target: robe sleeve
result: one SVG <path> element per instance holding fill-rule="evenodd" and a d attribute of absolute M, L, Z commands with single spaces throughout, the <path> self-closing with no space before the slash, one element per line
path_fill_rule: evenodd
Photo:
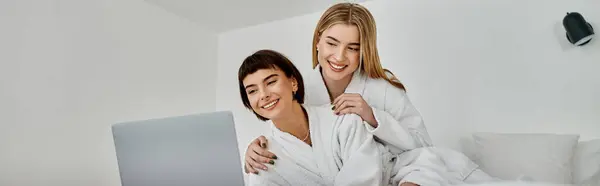
<path fill-rule="evenodd" d="M 373 138 L 373 135 L 367 131 L 359 115 L 349 114 L 344 116 L 343 121 L 338 120 L 337 122 L 345 122 L 337 125 L 339 126 L 337 134 L 339 143 L 339 157 L 343 163 L 341 169 L 335 178 L 335 185 L 382 185 L 383 172 L 382 171 L 382 162 L 380 158 L 373 158 L 376 157 L 381 157 L 380 151 L 378 146 Z"/>
<path fill-rule="evenodd" d="M 277 172 L 273 165 L 265 165 L 269 168 L 268 169 L 267 171 L 260 170 L 258 175 L 254 174 L 249 174 L 248 181 L 248 186 L 278 186 L 291 185 L 284 178 L 284 177 Z"/>
<path fill-rule="evenodd" d="M 373 113 L 378 124 L 377 128 L 373 128 L 372 126 L 367 124 L 368 130 L 385 144 L 403 151 L 411 150 L 416 148 L 432 146 L 432 142 L 424 124 L 423 119 L 420 114 L 410 101 L 405 91 L 391 85 L 387 85 L 384 97 L 385 104 L 383 109 L 384 110 L 372 107 Z"/>

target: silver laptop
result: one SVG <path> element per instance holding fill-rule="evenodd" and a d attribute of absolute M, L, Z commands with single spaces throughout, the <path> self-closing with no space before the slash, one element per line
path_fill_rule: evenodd
<path fill-rule="evenodd" d="M 236 135 L 232 113 L 227 111 L 199 114 L 114 124 L 112 128 L 122 186 L 213 186 L 217 185 L 240 186 L 244 185 L 241 160 L 239 154 Z"/>

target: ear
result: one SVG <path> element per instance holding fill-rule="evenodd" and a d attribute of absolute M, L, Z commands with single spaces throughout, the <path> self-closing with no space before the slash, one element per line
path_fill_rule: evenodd
<path fill-rule="evenodd" d="M 318 33 L 316 37 L 316 46 L 317 52 L 319 50 L 320 40 L 321 42 L 322 33 Z"/>
<path fill-rule="evenodd" d="M 295 93 L 298 89 L 298 83 L 296 79 L 296 78 L 293 77 L 291 78 L 290 79 L 292 85 L 292 89 Z"/>
<path fill-rule="evenodd" d="M 319 51 L 320 40 L 318 38 L 317 41 L 315 45 L 316 51 Z"/>

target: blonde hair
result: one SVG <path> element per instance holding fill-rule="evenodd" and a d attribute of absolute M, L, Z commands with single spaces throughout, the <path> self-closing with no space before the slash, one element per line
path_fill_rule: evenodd
<path fill-rule="evenodd" d="M 383 68 L 380 61 L 376 44 L 376 38 L 377 34 L 375 21 L 371 13 L 364 7 L 360 5 L 352 3 L 339 3 L 332 6 L 323 13 L 315 29 L 313 37 L 312 58 L 314 68 L 318 65 L 317 44 L 323 31 L 336 24 L 341 24 L 356 25 L 358 29 L 360 38 L 360 67 L 358 70 L 365 73 L 368 77 L 377 79 L 382 78 L 386 80 L 395 87 L 405 90 L 404 85 L 388 70 Z M 389 77 L 386 73 L 390 73 L 391 77 Z"/>

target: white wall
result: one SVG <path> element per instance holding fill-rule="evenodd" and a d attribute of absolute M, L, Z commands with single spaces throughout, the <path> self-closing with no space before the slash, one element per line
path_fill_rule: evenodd
<path fill-rule="evenodd" d="M 104 0 L 100 1 L 62 0 L 43 1 L 17 0 L 0 2 L 0 186 L 120 186 L 119 176 L 110 127 L 115 122 L 161 117 L 214 110 L 214 95 L 217 41 L 216 34 L 208 34 L 196 25 L 140 0 Z"/>
<path fill-rule="evenodd" d="M 459 139 L 475 131 L 510 132 L 544 132 L 581 134 L 583 139 L 600 137 L 600 46 L 598 39 L 584 48 L 567 48 L 564 44 L 564 32 L 561 27 L 563 17 L 567 11 L 581 11 L 588 20 L 600 27 L 600 2 L 595 0 L 573 1 L 523 1 L 513 0 L 491 1 L 464 0 L 460 1 L 379 0 L 365 3 L 375 16 L 378 26 L 378 42 L 383 65 L 394 72 L 405 83 L 414 105 L 421 111 L 435 144 L 459 149 Z M 219 34 L 219 54 L 216 110 L 233 110 L 239 137 L 241 155 L 251 140 L 262 133 L 266 126 L 241 104 L 237 87 L 237 69 L 246 56 L 259 49 L 272 48 L 287 54 L 304 73 L 311 68 L 310 52 L 313 29 L 322 12 L 301 16 Z"/>

